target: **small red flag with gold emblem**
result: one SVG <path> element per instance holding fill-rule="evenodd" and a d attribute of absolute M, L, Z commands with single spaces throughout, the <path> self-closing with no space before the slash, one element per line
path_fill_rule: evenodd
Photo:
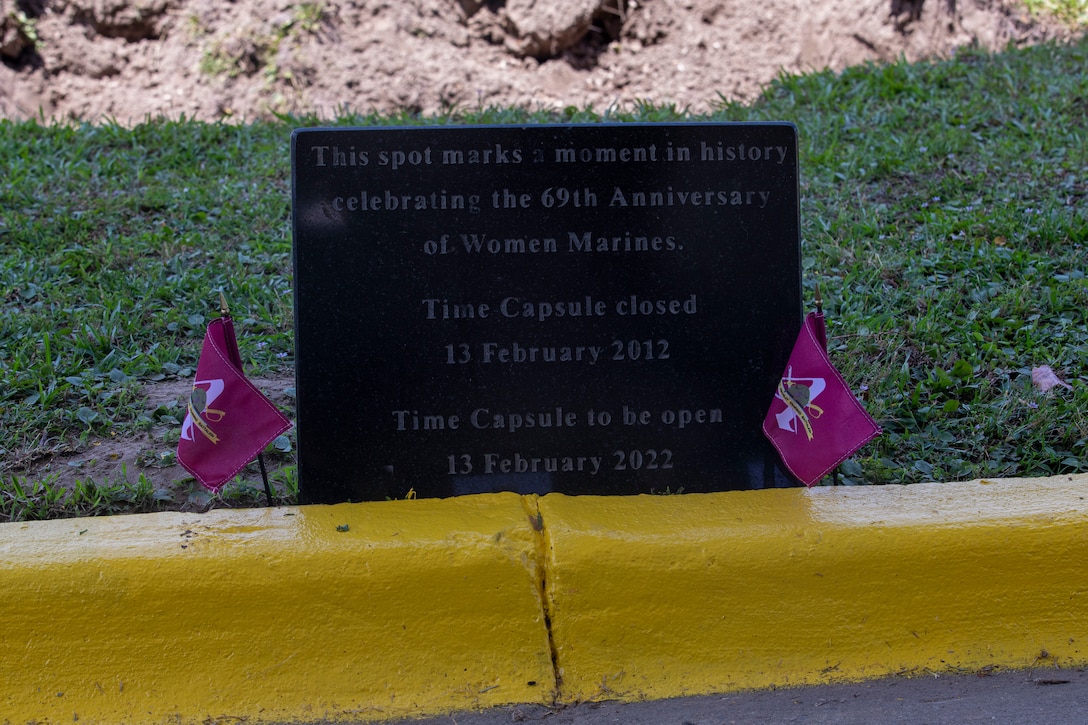
<path fill-rule="evenodd" d="M 806 317 L 763 424 L 764 433 L 777 450 L 786 468 L 804 484 L 811 487 L 869 441 L 881 433 L 881 429 L 861 405 L 827 355 L 824 319 L 821 313 L 813 312 Z"/>
<path fill-rule="evenodd" d="M 244 375 L 232 321 L 228 314 L 209 323 L 204 341 L 178 445 L 177 458 L 179 463 L 203 485 L 213 491 L 217 491 L 260 454 L 271 441 L 288 430 L 292 424 Z"/>

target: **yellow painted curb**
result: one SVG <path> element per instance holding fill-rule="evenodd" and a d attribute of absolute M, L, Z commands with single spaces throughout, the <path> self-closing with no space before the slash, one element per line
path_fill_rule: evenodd
<path fill-rule="evenodd" d="M 185 514 L 173 513 L 0 525 L 0 723 L 171 723 L 378 720 L 528 702 L 653 698 L 968 668 L 1088 664 L 1088 475 L 882 487 L 795 489 L 675 496 L 597 497 L 486 495 L 461 498 Z"/>
<path fill-rule="evenodd" d="M 520 702 L 551 702 L 556 687 L 542 606 L 538 540 L 525 499 L 511 493 L 464 498 L 254 510 L 221 510 L 202 515 L 170 513 L 0 525 L 0 723 L 188 723 L 238 721 L 377 719 Z"/>
<path fill-rule="evenodd" d="M 538 502 L 544 526 L 552 633 L 562 700 L 639 699 L 868 678 L 891 674 L 999 666 L 1084 665 L 1088 660 L 1088 474 L 1052 478 L 873 487 L 769 490 L 699 495 L 618 498 L 546 496 Z"/>

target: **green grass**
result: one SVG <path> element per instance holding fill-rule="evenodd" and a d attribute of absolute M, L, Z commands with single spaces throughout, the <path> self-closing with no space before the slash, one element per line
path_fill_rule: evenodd
<path fill-rule="evenodd" d="M 711 116 L 693 117 L 674 107 L 643 105 L 628 110 L 571 108 L 555 115 L 518 108 L 452 111 L 440 117 L 344 115 L 340 125 L 710 120 L 785 120 L 797 123 L 801 138 L 803 261 L 806 289 L 819 284 L 824 293 L 833 358 L 886 432 L 843 467 L 847 483 L 895 483 L 1088 471 L 1088 78 L 1088 41 L 989 54 L 971 49 L 943 62 L 860 66 L 843 72 L 781 77 L 753 105 L 725 104 Z M 139 484 L 100 483 L 92 494 L 24 478 L 35 463 L 86 450 L 106 438 L 151 435 L 151 449 L 166 452 L 176 443 L 182 409 L 169 403 L 149 411 L 140 392 L 149 384 L 192 377 L 206 321 L 222 288 L 228 292 L 250 374 L 290 374 L 292 347 L 288 138 L 292 128 L 318 119 L 287 119 L 247 126 L 154 120 L 135 127 L 0 121 L 0 376 L 0 518 L 30 518 L 170 507 L 138 492 Z M 1031 387 L 1030 368 L 1046 364 L 1073 386 L 1042 393 Z M 289 439 L 279 456 L 281 487 L 294 486 Z M 261 500 L 243 481 L 238 501 Z"/>
<path fill-rule="evenodd" d="M 806 284 L 817 283 L 837 297 L 830 305 L 835 356 L 848 380 L 867 387 L 867 407 L 885 428 L 885 435 L 846 467 L 852 482 L 907 482 L 989 476 L 1036 476 L 1088 470 L 1088 278 L 1088 80 L 1084 73 L 1088 44 L 1065 47 L 1046 46 L 992 56 L 969 51 L 946 63 L 863 67 L 841 74 L 782 79 L 754 109 L 732 109 L 731 117 L 785 117 L 798 122 L 804 136 L 802 207 Z M 1031 387 L 1030 368 L 1045 364 L 1060 372 L 1074 388 L 1042 394 Z"/>

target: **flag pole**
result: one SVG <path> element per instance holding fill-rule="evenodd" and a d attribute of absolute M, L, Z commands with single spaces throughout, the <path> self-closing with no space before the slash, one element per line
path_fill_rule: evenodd
<path fill-rule="evenodd" d="M 274 507 L 273 498 L 269 482 L 263 455 L 263 453 L 258 453 L 257 459 L 262 478 L 267 504 L 270 507 Z"/>
<path fill-rule="evenodd" d="M 823 316 L 822 301 L 822 297 L 818 281 L 815 285 L 814 302 L 817 314 Z M 833 479 L 833 485 L 841 485 L 840 474 L 841 466 L 836 466 L 832 473 Z"/>
<path fill-rule="evenodd" d="M 262 479 L 267 504 L 270 508 L 274 506 L 272 493 L 263 456 L 263 452 L 258 452 L 257 459 Z M 224 293 L 220 289 L 220 310 L 221 318 L 229 320 L 231 319 L 229 308 Z"/>

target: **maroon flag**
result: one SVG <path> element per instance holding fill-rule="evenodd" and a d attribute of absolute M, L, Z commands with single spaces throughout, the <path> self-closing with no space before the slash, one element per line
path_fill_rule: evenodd
<path fill-rule="evenodd" d="M 825 349 L 826 332 L 822 313 L 810 313 L 806 318 L 763 424 L 763 431 L 779 453 L 786 468 L 807 486 L 811 487 L 866 443 L 879 434 L 881 429 L 863 408 L 830 360 Z"/>
<path fill-rule="evenodd" d="M 231 317 L 225 316 L 211 322 L 207 329 L 178 445 L 177 457 L 180 464 L 209 490 L 217 491 L 260 453 L 274 439 L 290 428 L 291 423 L 244 375 Z"/>

